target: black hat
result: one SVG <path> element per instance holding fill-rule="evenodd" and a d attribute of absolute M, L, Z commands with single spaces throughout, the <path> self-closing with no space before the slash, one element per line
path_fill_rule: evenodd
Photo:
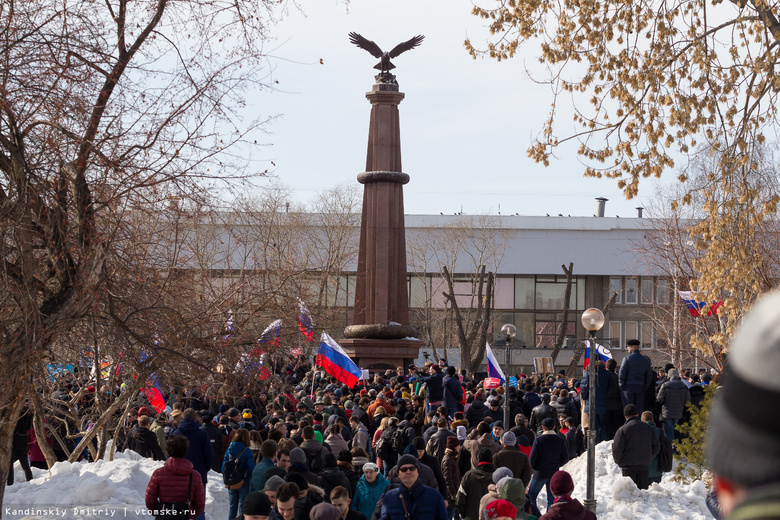
<path fill-rule="evenodd" d="M 296 484 L 301 491 L 308 489 L 309 485 L 305 477 L 300 473 L 295 472 L 290 474 L 289 471 L 285 478 L 285 481 Z"/>
<path fill-rule="evenodd" d="M 404 466 L 411 464 L 415 466 L 419 469 L 419 461 L 417 457 L 409 454 L 405 454 L 400 457 L 397 465 L 399 469 Z"/>
<path fill-rule="evenodd" d="M 426 446 L 425 447 L 425 442 L 423 438 L 421 437 L 415 437 L 412 442 L 412 445 L 418 450 L 424 450 Z"/>
<path fill-rule="evenodd" d="M 259 515 L 266 516 L 270 515 L 272 507 L 270 500 L 263 492 L 251 492 L 245 498 L 243 504 L 243 509 L 242 511 L 244 515 Z"/>
<path fill-rule="evenodd" d="M 541 424 L 544 428 L 549 429 L 553 429 L 555 426 L 555 422 L 552 418 L 548 417 L 542 420 Z"/>
<path fill-rule="evenodd" d="M 638 346 L 640 345 L 640 341 L 636 339 L 632 339 L 630 340 L 629 340 L 625 343 L 629 346 Z"/>

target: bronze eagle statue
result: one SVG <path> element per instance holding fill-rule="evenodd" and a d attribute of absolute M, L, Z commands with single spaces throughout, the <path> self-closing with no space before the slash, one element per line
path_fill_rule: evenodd
<path fill-rule="evenodd" d="M 380 62 L 373 67 L 379 70 L 383 73 L 387 73 L 396 66 L 391 63 L 390 59 L 398 56 L 404 52 L 420 45 L 424 38 L 423 34 L 416 36 L 405 42 L 401 43 L 396 46 L 389 52 L 383 52 L 376 43 L 367 39 L 355 32 L 349 33 L 350 42 L 361 48 L 366 50 L 376 58 L 380 58 Z"/>

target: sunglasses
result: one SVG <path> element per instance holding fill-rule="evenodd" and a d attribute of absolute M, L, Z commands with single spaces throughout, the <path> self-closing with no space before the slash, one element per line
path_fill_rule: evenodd
<path fill-rule="evenodd" d="M 399 472 L 402 473 L 406 473 L 418 470 L 416 466 L 406 466 L 404 467 L 399 468 Z"/>

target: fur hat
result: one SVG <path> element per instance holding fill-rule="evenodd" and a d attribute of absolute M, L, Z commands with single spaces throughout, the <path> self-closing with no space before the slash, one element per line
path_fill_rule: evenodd
<path fill-rule="evenodd" d="M 780 398 L 780 380 L 777 376 L 780 365 L 780 291 L 775 290 L 759 300 L 745 318 L 740 328 L 734 336 L 728 354 L 728 363 L 723 376 L 723 386 L 719 390 L 710 415 L 708 437 L 706 447 L 709 466 L 714 473 L 743 488 L 749 489 L 762 485 L 780 482 L 780 440 L 776 413 L 766 412 L 775 409 Z"/>

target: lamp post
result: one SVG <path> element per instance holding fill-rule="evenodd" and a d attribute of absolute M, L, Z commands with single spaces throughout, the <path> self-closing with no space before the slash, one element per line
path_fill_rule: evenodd
<path fill-rule="evenodd" d="M 590 340 L 589 383 L 589 394 L 588 399 L 589 403 L 588 426 L 587 474 L 585 508 L 596 514 L 595 488 L 595 456 L 596 434 L 596 415 L 595 411 L 597 367 L 594 354 L 596 350 L 595 340 L 597 331 L 601 329 L 606 321 L 601 310 L 594 308 L 589 308 L 582 313 L 581 322 L 584 328 L 589 331 Z"/>
<path fill-rule="evenodd" d="M 510 347 L 512 340 L 516 337 L 517 329 L 513 324 L 507 323 L 502 326 L 501 331 L 506 341 L 505 344 L 505 365 L 507 368 L 507 373 L 505 373 L 504 392 L 505 397 L 504 402 L 504 428 L 506 432 L 510 429 L 509 420 L 509 371 Z"/>

